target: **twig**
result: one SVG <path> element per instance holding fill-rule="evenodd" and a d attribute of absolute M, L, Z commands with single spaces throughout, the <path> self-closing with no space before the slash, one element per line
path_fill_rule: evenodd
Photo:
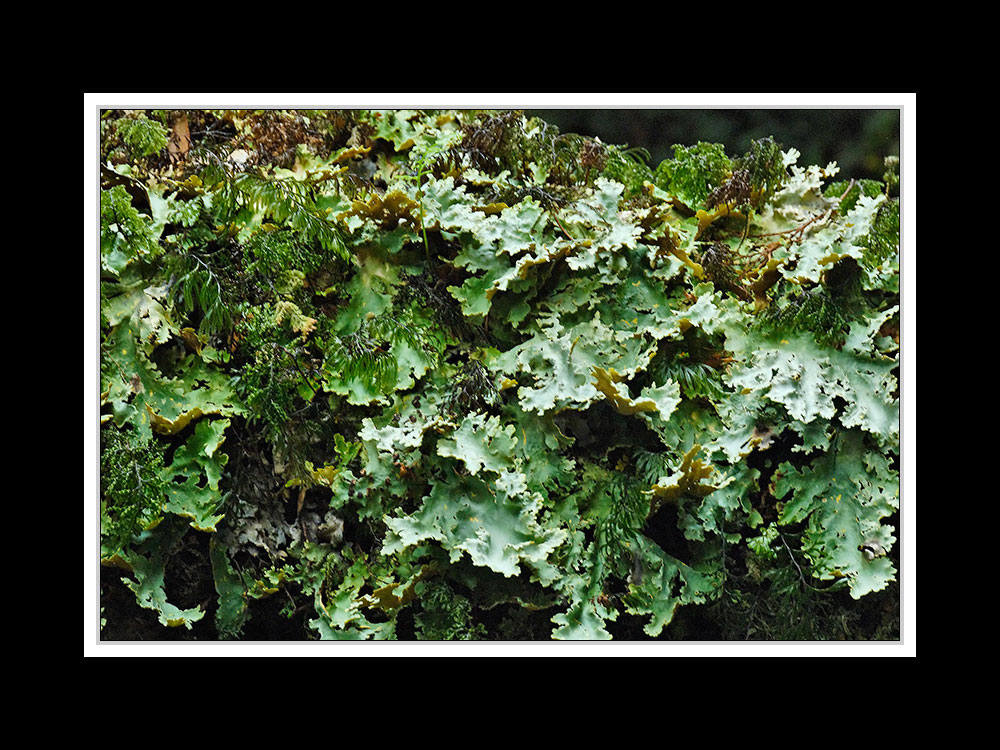
<path fill-rule="evenodd" d="M 779 536 L 793 563 L 799 575 L 801 585 L 816 591 L 823 591 L 826 589 L 814 586 L 807 582 L 806 578 L 783 534 L 779 531 Z"/>
<path fill-rule="evenodd" d="M 565 228 L 561 223 L 556 215 L 553 212 L 551 215 L 553 219 L 557 224 L 569 240 L 574 240 L 574 239 Z"/>
<path fill-rule="evenodd" d="M 304 373 L 299 364 L 297 356 L 294 350 L 292 350 L 287 347 L 281 346 L 291 357 L 296 369 L 302 377 L 307 385 L 313 393 L 314 396 L 318 395 L 319 393 L 312 383 L 308 376 Z"/>
<path fill-rule="evenodd" d="M 814 216 L 800 225 L 789 229 L 775 232 L 750 235 L 755 238 L 760 238 L 798 233 L 800 236 L 809 225 L 819 220 L 825 221 L 832 214 L 839 211 L 839 203 L 843 200 L 853 187 L 856 182 L 853 178 L 844 192 L 837 200 L 838 205 Z"/>

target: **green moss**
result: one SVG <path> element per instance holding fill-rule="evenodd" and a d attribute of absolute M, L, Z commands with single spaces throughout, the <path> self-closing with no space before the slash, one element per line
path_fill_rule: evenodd
<path fill-rule="evenodd" d="M 147 118 L 145 114 L 140 112 L 128 117 L 124 117 L 116 122 L 117 134 L 132 158 L 140 158 L 152 155 L 167 147 L 168 131 L 160 122 Z"/>
<path fill-rule="evenodd" d="M 654 180 L 657 185 L 677 198 L 692 209 L 704 206 L 711 192 L 723 184 L 730 176 L 733 165 L 722 144 L 700 142 L 690 147 L 674 145 L 674 158 L 660 163 L 654 173 Z"/>
<path fill-rule="evenodd" d="M 164 463 L 164 447 L 153 440 L 145 440 L 130 429 L 108 428 L 102 430 L 103 443 L 101 453 L 102 536 L 105 555 L 116 552 L 127 546 L 137 534 L 159 517 L 166 495 L 166 484 L 162 475 Z"/>

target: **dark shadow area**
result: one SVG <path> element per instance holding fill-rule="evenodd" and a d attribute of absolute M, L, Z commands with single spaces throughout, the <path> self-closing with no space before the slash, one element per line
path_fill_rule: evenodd
<path fill-rule="evenodd" d="M 526 114 L 540 117 L 565 132 L 598 137 L 605 143 L 644 148 L 650 153 L 650 165 L 654 167 L 661 161 L 672 157 L 674 144 L 689 146 L 701 141 L 724 144 L 729 155 L 741 155 L 747 151 L 752 140 L 771 136 L 785 148 L 793 147 L 801 151 L 799 165 L 838 163 L 845 178 L 881 179 L 884 169 L 884 157 L 900 154 L 900 110 L 894 109 L 544 109 L 526 110 Z"/>

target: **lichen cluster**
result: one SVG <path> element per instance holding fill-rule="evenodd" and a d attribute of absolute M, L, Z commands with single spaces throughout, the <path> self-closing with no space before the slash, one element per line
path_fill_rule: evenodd
<path fill-rule="evenodd" d="M 899 211 L 893 182 L 836 180 L 837 165 L 799 167 L 796 152 L 761 136 L 740 156 L 708 142 L 675 147 L 673 159 L 649 166 L 642 151 L 568 133 L 516 111 L 108 111 L 101 119 L 101 501 L 104 598 L 120 607 L 122 582 L 167 632 L 208 639 L 280 637 L 262 621 L 283 619 L 282 639 L 582 639 L 895 638 L 899 432 Z M 104 637 L 119 638 L 125 613 L 105 607 Z"/>

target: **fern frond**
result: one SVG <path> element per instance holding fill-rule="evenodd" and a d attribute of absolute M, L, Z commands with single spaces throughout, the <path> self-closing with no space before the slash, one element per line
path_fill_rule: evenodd
<path fill-rule="evenodd" d="M 358 330 L 351 334 L 333 337 L 326 350 L 326 368 L 349 380 L 356 380 L 369 384 L 381 392 L 385 392 L 395 384 L 398 372 L 397 362 L 390 350 L 393 343 L 390 336 L 378 318 L 371 318 L 363 321 Z"/>
<path fill-rule="evenodd" d="M 640 450 L 635 455 L 635 479 L 644 486 L 655 484 L 663 477 L 673 472 L 669 454 Z"/>
<path fill-rule="evenodd" d="M 292 330 L 300 334 L 302 340 L 304 341 L 308 336 L 317 327 L 317 319 L 304 315 L 299 307 L 291 301 L 283 300 L 275 304 L 274 319 L 275 325 L 280 325 L 287 321 Z"/>
<path fill-rule="evenodd" d="M 624 473 L 616 473 L 607 481 L 606 490 L 610 498 L 610 507 L 607 515 L 599 520 L 596 528 L 595 539 L 598 555 L 597 561 L 601 580 L 610 576 L 625 577 L 631 566 L 631 555 L 629 550 L 637 533 L 643 528 L 649 511 L 649 500 L 641 491 L 643 484 L 637 477 Z"/>
<path fill-rule="evenodd" d="M 316 207 L 311 195 L 311 187 L 307 182 L 292 178 L 270 179 L 252 172 L 245 172 L 236 176 L 233 183 L 244 204 L 270 218 L 279 224 L 284 224 L 301 235 L 304 240 L 316 242 L 325 250 L 334 252 L 343 259 L 349 258 L 349 254 L 337 230 Z"/>
<path fill-rule="evenodd" d="M 462 368 L 454 379 L 447 395 L 442 404 L 442 409 L 445 413 L 460 414 L 476 411 L 487 412 L 499 405 L 500 397 L 492 376 L 484 366 L 474 359 L 470 359 Z"/>
<path fill-rule="evenodd" d="M 853 258 L 845 257 L 824 273 L 824 283 L 810 289 L 803 290 L 790 297 L 784 305 L 766 310 L 758 322 L 759 331 L 771 335 L 784 334 L 811 333 L 818 344 L 840 348 L 849 330 L 851 321 L 857 317 L 865 304 L 859 289 L 864 271 Z"/>
<path fill-rule="evenodd" d="M 310 182 L 290 177 L 272 178 L 253 171 L 241 171 L 237 165 L 223 159 L 211 149 L 200 146 L 193 150 L 192 162 L 196 160 L 200 168 L 202 181 L 215 191 L 215 204 L 224 224 L 228 223 L 240 209 L 248 209 L 299 233 L 304 242 L 317 242 L 324 250 L 333 252 L 342 259 L 348 259 L 350 255 L 337 229 L 316 206 Z"/>
<path fill-rule="evenodd" d="M 723 388 L 720 373 L 708 364 L 701 362 L 695 362 L 685 359 L 656 357 L 650 367 L 650 375 L 655 382 L 662 383 L 671 380 L 678 382 L 682 393 L 686 398 L 693 399 L 701 398 L 714 400 L 719 398 L 723 392 Z"/>
<path fill-rule="evenodd" d="M 362 381 L 371 385 L 381 392 L 388 390 L 397 381 L 398 367 L 396 359 L 387 348 L 383 348 L 383 342 L 371 338 L 362 333 L 355 333 L 335 340 L 327 352 L 327 363 L 332 365 L 345 379 Z"/>
<path fill-rule="evenodd" d="M 198 310 L 202 316 L 199 328 L 202 333 L 212 335 L 231 329 L 233 322 L 232 308 L 226 304 L 223 284 L 215 271 L 204 260 L 193 254 L 186 254 L 181 262 L 182 272 L 175 280 L 174 284 L 177 303 L 182 312 L 189 313 Z"/>
<path fill-rule="evenodd" d="M 392 351 L 393 346 L 404 343 L 430 354 L 435 353 L 429 343 L 427 331 L 411 322 L 407 317 L 387 313 L 380 316 L 371 315 L 365 318 L 353 334 L 332 337 L 326 348 L 326 369 L 342 377 L 367 383 L 383 393 L 389 390 L 397 383 L 398 363 Z"/>

